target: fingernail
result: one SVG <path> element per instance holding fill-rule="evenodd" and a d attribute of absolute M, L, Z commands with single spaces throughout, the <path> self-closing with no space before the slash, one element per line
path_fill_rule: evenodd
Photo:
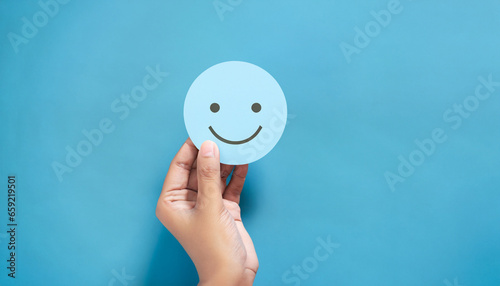
<path fill-rule="evenodd" d="M 202 144 L 200 152 L 201 152 L 202 157 L 211 158 L 215 157 L 215 143 L 211 141 L 207 141 Z"/>

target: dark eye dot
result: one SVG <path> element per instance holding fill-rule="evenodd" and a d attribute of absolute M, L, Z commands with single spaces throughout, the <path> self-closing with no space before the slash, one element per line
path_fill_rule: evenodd
<path fill-rule="evenodd" d="M 213 113 L 217 113 L 220 109 L 220 108 L 219 104 L 215 103 L 213 103 L 210 105 L 210 109 Z"/>
<path fill-rule="evenodd" d="M 251 108 L 253 112 L 257 113 L 261 111 L 261 105 L 258 103 L 254 103 Z"/>

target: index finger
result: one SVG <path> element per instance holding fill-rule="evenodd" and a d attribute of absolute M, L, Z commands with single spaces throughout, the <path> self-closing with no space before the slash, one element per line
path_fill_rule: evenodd
<path fill-rule="evenodd" d="M 197 157 L 198 150 L 191 140 L 192 139 L 188 138 L 173 159 L 171 163 L 163 185 L 162 192 L 167 192 L 173 190 L 185 189 L 188 185 L 189 176 L 194 162 Z"/>

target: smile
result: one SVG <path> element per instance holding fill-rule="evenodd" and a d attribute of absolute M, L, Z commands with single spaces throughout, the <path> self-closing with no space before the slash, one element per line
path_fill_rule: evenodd
<path fill-rule="evenodd" d="M 243 140 L 238 141 L 234 141 L 228 140 L 222 137 L 216 133 L 212 126 L 209 126 L 209 129 L 216 138 L 221 141 L 225 143 L 230 144 L 236 145 L 246 143 L 250 141 L 256 137 L 258 135 L 262 128 L 262 126 L 259 126 L 257 130 L 254 134 L 247 138 Z"/>

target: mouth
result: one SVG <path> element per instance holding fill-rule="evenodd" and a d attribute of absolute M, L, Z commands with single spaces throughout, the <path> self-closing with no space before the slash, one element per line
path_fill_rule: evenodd
<path fill-rule="evenodd" d="M 250 141 L 256 137 L 262 129 L 262 126 L 259 125 L 259 126 L 255 133 L 254 133 L 249 137 L 245 139 L 237 141 L 234 141 L 223 138 L 223 137 L 216 133 L 212 126 L 209 126 L 209 129 L 216 138 L 221 141 L 225 143 L 230 144 L 236 145 L 246 143 Z"/>

